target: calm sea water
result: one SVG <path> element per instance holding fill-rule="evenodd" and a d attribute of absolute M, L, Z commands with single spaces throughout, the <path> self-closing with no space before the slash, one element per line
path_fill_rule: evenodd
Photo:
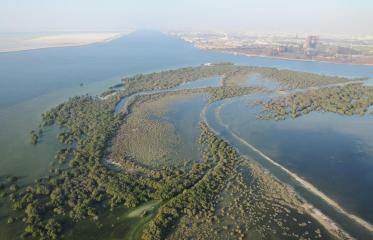
<path fill-rule="evenodd" d="M 199 50 L 179 39 L 156 32 L 139 31 L 110 42 L 93 44 L 85 46 L 43 49 L 0 54 L 0 176 L 12 174 L 23 176 L 26 181 L 31 180 L 45 173 L 59 145 L 55 140 L 55 130 L 47 131 L 41 144 L 31 146 L 29 132 L 38 126 L 41 113 L 72 96 L 79 94 L 98 94 L 119 81 L 120 77 L 141 72 L 149 72 L 211 62 L 228 62 L 261 66 L 265 66 L 324 74 L 357 77 L 362 76 L 373 77 L 373 67 L 357 65 L 320 63 L 314 62 L 281 60 L 267 58 L 235 56 Z M 324 125 L 312 125 L 313 129 L 302 129 L 300 126 L 297 132 L 290 122 L 290 127 L 268 127 L 263 129 L 262 136 L 256 135 L 258 144 L 269 149 L 268 153 L 303 174 L 312 181 L 321 181 L 327 174 L 322 164 L 330 164 L 329 168 L 334 174 L 329 183 L 317 183 L 324 186 L 326 190 L 333 190 L 333 185 L 344 183 L 348 192 L 336 186 L 331 197 L 351 194 L 345 198 L 341 202 L 358 213 L 363 215 L 371 195 L 362 193 L 365 185 L 355 189 L 353 183 L 370 182 L 372 177 L 366 174 L 373 159 L 369 157 L 370 145 L 365 145 L 370 139 L 362 139 L 355 134 L 329 129 L 328 135 L 321 130 Z M 335 157 L 325 162 L 303 155 L 313 153 L 319 156 L 324 153 Z M 356 125 L 360 124 L 359 120 L 352 120 L 340 126 L 354 132 Z M 307 135 L 314 140 L 302 146 L 298 139 Z M 311 115 L 306 125 L 320 117 Z M 342 167 L 345 163 L 356 167 L 350 168 Z M 364 215 L 371 220 L 371 211 Z M 266 141 L 272 135 L 275 130 L 276 136 Z M 359 194 L 352 195 L 353 190 Z M 254 134 L 247 130 L 246 134 Z M 369 135 L 370 131 L 363 131 Z M 335 142 L 341 138 L 346 139 Z M 250 128 L 243 125 L 244 129 Z M 83 83 L 83 87 L 78 86 Z"/>

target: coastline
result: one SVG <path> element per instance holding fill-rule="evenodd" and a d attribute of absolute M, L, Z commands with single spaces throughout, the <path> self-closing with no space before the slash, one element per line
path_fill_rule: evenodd
<path fill-rule="evenodd" d="M 373 67 L 373 63 L 361 63 L 343 62 L 331 61 L 323 60 L 307 59 L 291 58 L 275 56 L 260 55 L 254 54 L 249 54 L 237 52 L 228 51 L 224 50 L 212 49 L 200 47 L 197 46 L 192 43 L 194 47 L 204 50 L 214 52 L 218 52 L 232 55 L 239 56 L 254 57 L 272 59 L 277 60 L 275 59 L 282 60 L 293 61 L 312 62 L 326 63 L 340 65 L 354 65 L 369 66 Z"/>
<path fill-rule="evenodd" d="M 340 237 L 342 234 L 344 238 L 349 239 L 355 239 L 348 233 L 344 230 L 336 223 L 330 218 L 315 207 L 314 206 L 303 199 L 302 199 L 304 202 L 302 206 L 306 212 L 323 226 L 327 229 L 327 231 L 337 237 Z"/>
<path fill-rule="evenodd" d="M 0 54 L 3 53 L 7 53 L 20 52 L 34 50 L 52 48 L 76 47 L 99 43 L 104 43 L 109 42 L 124 36 L 125 35 L 129 33 L 112 33 L 111 36 L 104 37 L 103 35 L 102 38 L 101 38 L 96 35 L 94 35 L 90 36 L 94 39 L 85 38 L 80 40 L 81 41 L 73 42 L 77 39 L 75 39 L 71 42 L 67 42 L 69 41 L 64 39 L 63 38 L 64 35 L 54 35 L 38 38 L 35 40 L 41 39 L 41 41 L 46 41 L 44 46 L 30 46 L 26 47 L 10 48 L 0 48 Z M 61 38 L 56 40 L 63 41 L 60 43 L 48 43 L 48 38 L 56 38 L 56 37 L 60 37 Z M 34 39 L 29 39 L 31 40 L 25 40 L 28 41 L 34 41 Z M 78 33 L 77 35 L 73 37 L 79 37 Z M 70 37 L 73 35 L 67 35 Z"/>

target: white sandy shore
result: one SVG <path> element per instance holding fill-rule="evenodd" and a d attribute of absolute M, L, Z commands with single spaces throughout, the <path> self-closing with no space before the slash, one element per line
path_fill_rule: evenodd
<path fill-rule="evenodd" d="M 124 35 L 124 33 L 72 33 L 70 34 L 52 34 L 40 36 L 32 36 L 26 37 L 22 36 L 16 37 L 0 37 L 0 52 L 9 52 L 30 50 L 35 49 L 48 48 L 63 47 L 74 46 L 78 46 L 101 42 L 106 42 L 111 41 Z M 1 47 L 3 43 L 6 46 L 6 43 L 10 43 L 14 46 L 12 47 Z"/>
<path fill-rule="evenodd" d="M 340 227 L 331 219 L 319 210 L 312 205 L 306 202 L 302 205 L 302 206 L 309 215 L 310 215 L 325 227 L 327 231 L 328 231 L 338 237 L 341 235 L 346 239 L 355 239 L 351 236 Z"/>

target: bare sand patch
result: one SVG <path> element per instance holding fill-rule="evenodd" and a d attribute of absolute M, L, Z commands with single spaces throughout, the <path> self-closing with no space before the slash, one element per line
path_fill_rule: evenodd
<path fill-rule="evenodd" d="M 33 49 L 48 48 L 57 47 L 78 46 L 101 42 L 107 42 L 122 36 L 127 33 L 109 32 L 111 33 L 106 32 L 104 33 L 80 33 L 58 34 L 34 35 L 26 36 L 14 36 L 10 37 L 6 36 L 0 36 L 0 52 L 9 52 L 29 50 Z"/>

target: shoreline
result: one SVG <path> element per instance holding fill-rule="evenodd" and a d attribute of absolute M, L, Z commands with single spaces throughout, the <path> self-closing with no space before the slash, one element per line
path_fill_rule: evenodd
<path fill-rule="evenodd" d="M 6 53 L 21 52 L 35 50 L 53 48 L 75 47 L 84 46 L 97 43 L 104 43 L 109 42 L 124 36 L 125 35 L 129 33 L 112 33 L 113 36 L 101 39 L 87 40 L 86 41 L 66 43 L 66 42 L 50 44 L 46 43 L 45 44 L 44 46 L 31 46 L 27 47 L 9 48 L 0 48 L 0 54 L 2 53 Z M 42 38 L 51 38 L 60 36 L 60 37 L 64 35 L 49 35 L 51 36 L 46 36 Z M 34 39 L 31 39 L 27 41 L 31 41 Z"/>
<path fill-rule="evenodd" d="M 298 61 L 307 62 L 326 63 L 340 65 L 356 65 L 373 67 L 373 63 L 359 63 L 345 62 L 329 61 L 325 60 L 305 59 L 293 58 L 283 57 L 269 56 L 265 55 L 251 54 L 237 52 L 233 52 L 225 50 L 221 50 L 205 48 L 196 46 L 192 43 L 193 46 L 199 49 L 200 49 L 213 52 L 218 52 L 231 55 L 239 56 L 254 57 L 271 59 L 276 60 Z"/>
<path fill-rule="evenodd" d="M 328 232 L 337 237 L 340 237 L 339 234 L 342 234 L 344 238 L 349 239 L 355 239 L 347 232 L 335 222 L 325 214 L 323 213 L 317 208 L 312 205 L 302 198 L 304 202 L 301 206 L 306 212 L 323 226 L 325 227 Z"/>

